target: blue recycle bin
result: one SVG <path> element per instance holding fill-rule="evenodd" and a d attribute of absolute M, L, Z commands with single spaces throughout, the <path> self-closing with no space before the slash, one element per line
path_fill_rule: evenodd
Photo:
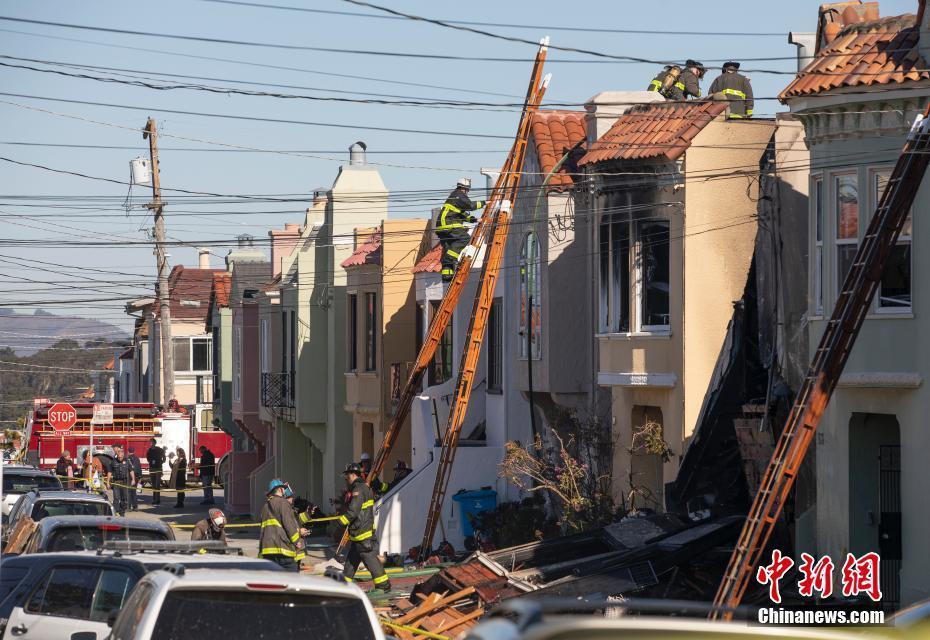
<path fill-rule="evenodd" d="M 487 490 L 469 491 L 457 493 L 453 496 L 453 500 L 458 503 L 461 515 L 463 537 L 467 537 L 475 535 L 472 524 L 472 517 L 480 513 L 492 510 L 496 507 L 497 492 L 494 490 Z"/>

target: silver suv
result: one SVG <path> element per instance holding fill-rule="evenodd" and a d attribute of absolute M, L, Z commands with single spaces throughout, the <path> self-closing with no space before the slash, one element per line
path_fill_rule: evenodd
<path fill-rule="evenodd" d="M 327 578 L 312 577 L 286 572 L 196 569 L 187 571 L 182 567 L 166 567 L 165 570 L 150 573 L 136 585 L 113 624 L 109 640 L 149 640 L 153 639 L 198 640 L 205 638 L 325 638 L 329 640 L 385 640 L 370 601 L 357 586 L 338 582 Z"/>

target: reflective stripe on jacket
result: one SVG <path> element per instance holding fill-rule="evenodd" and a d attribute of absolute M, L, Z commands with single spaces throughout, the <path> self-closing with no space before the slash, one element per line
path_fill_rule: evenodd
<path fill-rule="evenodd" d="M 345 513 L 340 516 L 339 522 L 348 527 L 349 539 L 353 542 L 359 542 L 373 537 L 375 532 L 374 519 L 374 495 L 371 489 L 361 478 L 357 478 L 350 487 L 351 493 L 351 499 Z"/>
<path fill-rule="evenodd" d="M 711 94 L 722 93 L 731 103 L 731 117 L 736 118 L 749 117 L 753 116 L 754 104 L 753 94 L 750 79 L 736 72 L 725 72 L 715 79 L 710 88 Z"/>
<path fill-rule="evenodd" d="M 483 208 L 487 204 L 483 201 L 473 201 L 469 199 L 464 189 L 456 188 L 450 194 L 437 216 L 435 227 L 436 232 L 450 229 L 463 227 L 465 222 L 469 222 L 471 217 L 468 212 Z"/>
<path fill-rule="evenodd" d="M 260 555 L 282 555 L 296 559 L 301 550 L 298 546 L 300 539 L 299 526 L 292 506 L 283 496 L 269 496 L 261 511 Z"/>

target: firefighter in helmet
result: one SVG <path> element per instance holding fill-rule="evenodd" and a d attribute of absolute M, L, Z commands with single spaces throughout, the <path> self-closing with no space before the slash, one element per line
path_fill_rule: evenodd
<path fill-rule="evenodd" d="M 371 489 L 362 478 L 362 468 L 355 462 L 345 465 L 344 476 L 351 495 L 347 509 L 339 518 L 339 522 L 347 527 L 350 543 L 344 567 L 344 577 L 348 582 L 353 580 L 360 563 L 364 563 L 371 573 L 375 591 L 388 592 L 391 588 L 390 581 L 378 556 L 374 519 L 374 495 Z"/>
<path fill-rule="evenodd" d="M 730 101 L 730 118 L 740 119 L 752 117 L 754 106 L 753 94 L 750 80 L 738 72 L 741 63 L 734 61 L 728 61 L 722 67 L 722 74 L 713 81 L 709 92 L 715 100 L 725 100 Z"/>
<path fill-rule="evenodd" d="M 453 278 L 460 255 L 469 242 L 469 235 L 464 223 L 476 222 L 476 218 L 470 212 L 483 208 L 487 204 L 483 201 L 472 201 L 468 196 L 472 181 L 468 178 L 462 178 L 457 183 L 456 188 L 452 191 L 437 215 L 435 223 L 435 230 L 442 246 L 441 265 L 442 282 L 450 282 Z"/>

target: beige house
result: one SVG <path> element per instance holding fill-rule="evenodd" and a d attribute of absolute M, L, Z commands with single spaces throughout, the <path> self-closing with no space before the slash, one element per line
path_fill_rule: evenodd
<path fill-rule="evenodd" d="M 429 221 L 421 219 L 384 220 L 376 227 L 356 230 L 355 252 L 340 264 L 346 271 L 346 315 L 345 410 L 352 415 L 353 459 L 358 460 L 362 451 L 374 455 L 382 442 L 416 353 L 416 312 L 414 278 L 411 270 L 429 238 Z M 399 459 L 411 464 L 410 419 L 408 415 L 386 468 L 391 469 Z"/>
<path fill-rule="evenodd" d="M 710 102 L 681 104 L 658 102 L 624 109 L 617 104 L 656 101 L 656 94 L 611 92 L 597 95 L 586 105 L 588 148 L 578 163 L 590 187 L 577 194 L 578 203 L 596 223 L 595 308 L 598 346 L 597 383 L 610 390 L 615 443 L 613 475 L 616 496 L 625 496 L 627 506 L 665 510 L 665 484 L 675 479 L 681 457 L 695 428 L 715 364 L 723 345 L 734 302 L 742 297 L 749 273 L 756 233 L 756 197 L 759 182 L 739 171 L 721 171 L 720 167 L 743 167 L 755 173 L 775 127 L 773 120 L 729 120 L 727 104 Z M 662 437 L 669 447 L 666 456 L 642 447 L 645 433 Z"/>

